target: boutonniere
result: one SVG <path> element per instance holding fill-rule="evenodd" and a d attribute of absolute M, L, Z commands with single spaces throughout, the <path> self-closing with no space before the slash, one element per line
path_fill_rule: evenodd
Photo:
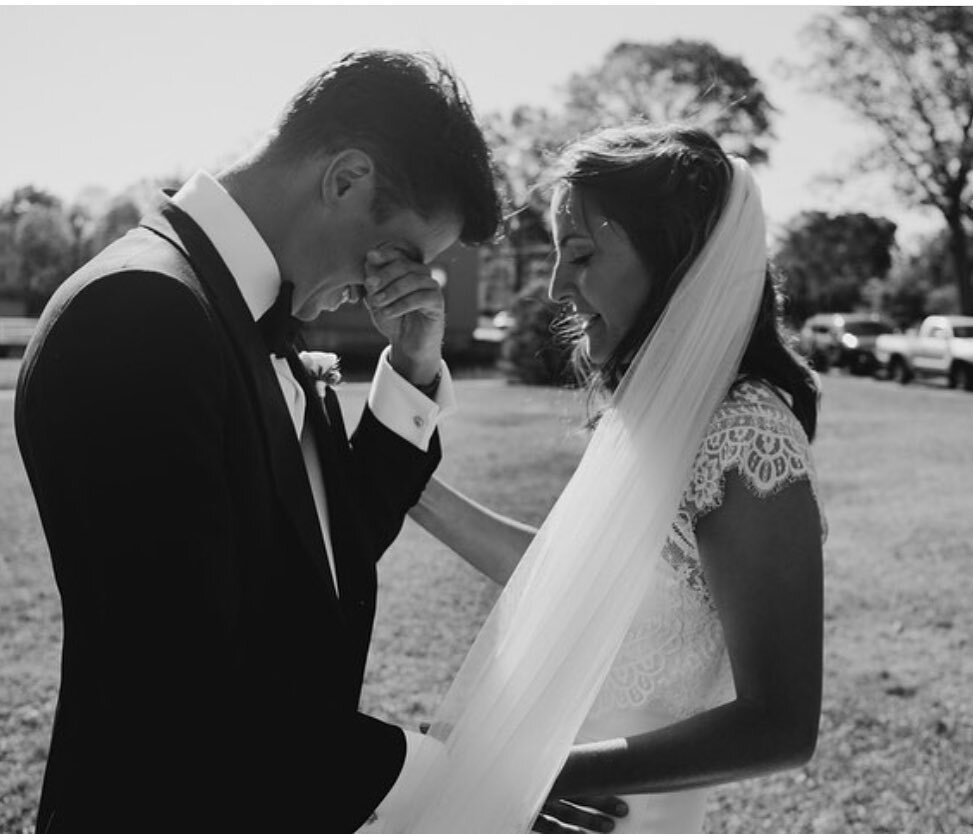
<path fill-rule="evenodd" d="M 341 378 L 339 357 L 334 353 L 318 351 L 303 351 L 299 353 L 299 358 L 307 372 L 314 381 L 319 397 L 324 397 L 327 386 L 334 386 L 340 383 Z"/>

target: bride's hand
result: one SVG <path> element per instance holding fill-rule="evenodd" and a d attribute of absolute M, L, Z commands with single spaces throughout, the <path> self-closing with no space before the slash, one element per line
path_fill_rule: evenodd
<path fill-rule="evenodd" d="M 563 834 L 570 832 L 577 834 L 579 829 L 594 832 L 608 832 L 613 830 L 615 825 L 614 818 L 624 818 L 628 812 L 628 805 L 618 797 L 607 796 L 603 797 L 581 797 L 569 799 L 549 799 L 544 805 L 531 830 L 540 834 Z"/>

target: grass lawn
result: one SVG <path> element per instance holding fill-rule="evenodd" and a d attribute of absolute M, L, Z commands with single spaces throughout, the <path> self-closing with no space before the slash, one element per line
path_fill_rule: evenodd
<path fill-rule="evenodd" d="M 900 387 L 863 378 L 825 377 L 824 407 L 815 454 L 831 532 L 826 551 L 826 685 L 818 754 L 806 768 L 716 789 L 707 834 L 885 832 L 925 834 L 973 831 L 973 511 L 973 395 L 927 386 Z M 59 604 L 39 526 L 13 438 L 11 392 L 0 392 L 0 832 L 20 832 L 29 826 L 36 805 L 56 695 L 60 639 Z M 496 595 L 496 589 L 410 522 L 381 567 L 378 619 L 363 698 L 366 710 L 411 726 L 429 716 Z M 534 523 L 542 518 L 579 457 L 584 441 L 576 429 L 579 404 L 573 393 L 510 386 L 490 379 L 459 382 L 462 410 L 442 429 L 447 453 L 440 474 L 481 501 Z M 352 415 L 366 392 L 362 384 L 348 384 L 343 402 Z"/>

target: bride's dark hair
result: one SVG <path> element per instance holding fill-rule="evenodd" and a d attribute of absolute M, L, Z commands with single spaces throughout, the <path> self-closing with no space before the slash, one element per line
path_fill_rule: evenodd
<path fill-rule="evenodd" d="M 714 138 L 701 129 L 678 126 L 655 127 L 637 125 L 602 130 L 565 147 L 547 179 L 556 186 L 568 185 L 580 190 L 586 205 L 623 230 L 651 276 L 650 294 L 636 321 L 603 365 L 592 365 L 579 338 L 575 343 L 574 362 L 578 376 L 594 390 L 614 391 L 636 353 L 649 334 L 716 225 L 728 197 L 732 179 L 732 164 Z M 786 394 L 791 408 L 811 440 L 815 435 L 819 389 L 814 375 L 789 342 L 782 323 L 782 298 L 776 273 L 768 266 L 761 304 L 754 330 L 741 362 L 740 376 L 761 379 Z M 571 333 L 571 324 L 561 324 L 562 332 Z"/>

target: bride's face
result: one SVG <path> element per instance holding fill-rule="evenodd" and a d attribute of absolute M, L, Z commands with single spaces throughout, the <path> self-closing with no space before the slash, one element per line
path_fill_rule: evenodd
<path fill-rule="evenodd" d="M 557 258 L 549 291 L 552 299 L 572 306 L 581 323 L 588 354 L 595 365 L 604 363 L 632 327 L 649 296 L 652 281 L 649 273 L 624 231 L 599 213 L 585 201 L 579 189 L 567 186 L 557 189 L 552 201 L 552 226 Z"/>

